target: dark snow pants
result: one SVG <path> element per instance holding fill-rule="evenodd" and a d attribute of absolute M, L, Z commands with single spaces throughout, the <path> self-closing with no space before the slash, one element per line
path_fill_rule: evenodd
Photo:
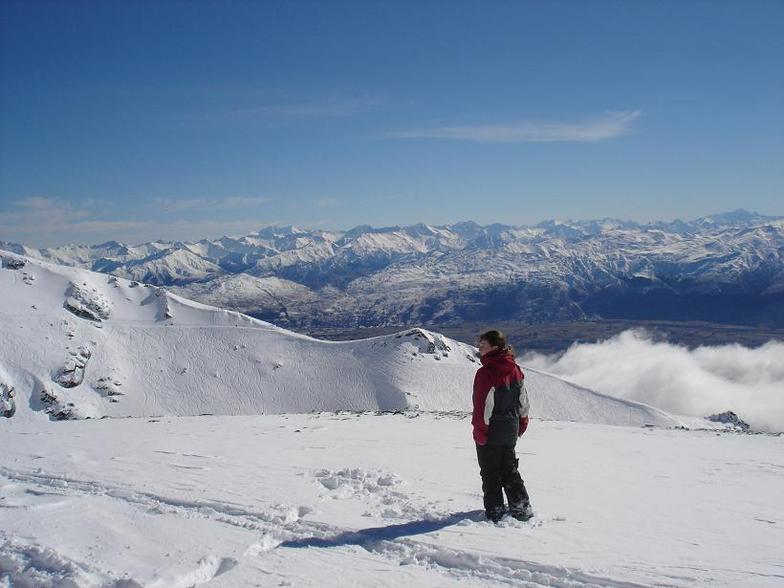
<path fill-rule="evenodd" d="M 529 502 L 529 497 L 523 481 L 518 470 L 519 460 L 515 457 L 515 445 L 476 445 L 484 498 L 485 512 L 489 514 L 505 509 L 502 488 L 505 493 L 510 509 L 521 507 Z"/>

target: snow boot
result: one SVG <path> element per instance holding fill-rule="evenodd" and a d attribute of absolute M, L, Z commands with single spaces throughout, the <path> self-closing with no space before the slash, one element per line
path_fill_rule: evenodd
<path fill-rule="evenodd" d="M 486 511 L 486 519 L 494 523 L 498 523 L 503 517 L 507 513 L 503 507 L 496 507 Z"/>
<path fill-rule="evenodd" d="M 534 515 L 530 503 L 526 502 L 519 505 L 511 506 L 509 511 L 511 516 L 517 520 L 522 521 L 527 521 L 531 519 Z"/>

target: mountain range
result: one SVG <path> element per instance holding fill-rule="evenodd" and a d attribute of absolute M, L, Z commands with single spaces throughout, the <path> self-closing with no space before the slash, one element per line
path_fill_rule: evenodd
<path fill-rule="evenodd" d="M 113 241 L 91 246 L 71 245 L 42 249 L 0 241 L 0 248 L 30 257 L 102 272 L 137 282 L 167 287 L 170 291 L 201 302 L 231 309 L 292 329 L 373 327 L 410 324 L 445 325 L 469 321 L 517 321 L 532 323 L 593 319 L 692 320 L 749 325 L 784 326 L 784 218 L 738 210 L 687 221 L 640 223 L 611 219 L 580 221 L 546 221 L 534 226 L 480 225 L 471 221 L 437 226 L 424 224 L 378 228 L 359 226 L 347 231 L 310 230 L 293 226 L 268 227 L 250 235 L 189 242 L 156 241 L 133 246 Z"/>

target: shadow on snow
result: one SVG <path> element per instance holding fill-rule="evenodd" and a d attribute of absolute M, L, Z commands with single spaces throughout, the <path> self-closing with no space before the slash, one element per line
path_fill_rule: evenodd
<path fill-rule="evenodd" d="M 312 537 L 281 542 L 278 547 L 300 548 L 311 547 L 318 547 L 322 548 L 355 545 L 361 546 L 370 543 L 381 541 L 393 540 L 403 537 L 428 533 L 437 531 L 465 520 L 477 522 L 485 520 L 484 510 L 475 510 L 455 513 L 443 518 L 431 520 L 419 520 L 401 524 L 370 528 L 354 531 L 345 531 L 330 538 Z"/>

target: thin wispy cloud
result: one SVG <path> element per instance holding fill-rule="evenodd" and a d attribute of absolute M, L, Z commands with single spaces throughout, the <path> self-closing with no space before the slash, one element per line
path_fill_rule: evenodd
<path fill-rule="evenodd" d="M 232 110 L 228 113 L 233 116 L 242 117 L 298 118 L 322 118 L 351 116 L 365 111 L 379 103 L 378 99 L 367 97 L 351 97 L 353 98 L 338 99 L 321 101 L 268 104 Z"/>
<path fill-rule="evenodd" d="M 178 212 L 212 210 L 230 210 L 248 208 L 259 206 L 270 203 L 272 199 L 264 197 L 256 197 L 236 196 L 216 199 L 212 198 L 155 198 L 152 202 L 155 207 L 167 212 Z"/>
<path fill-rule="evenodd" d="M 596 118 L 577 122 L 538 122 L 534 121 L 488 125 L 439 127 L 391 133 L 388 137 L 398 139 L 436 139 L 496 143 L 580 142 L 597 142 L 615 138 L 631 133 L 635 122 L 641 117 L 639 109 L 633 111 L 613 111 Z"/>
<path fill-rule="evenodd" d="M 176 220 L 172 222 L 139 220 L 64 219 L 25 217 L 18 216 L 8 220 L 14 223 L 11 227 L 4 218 L 0 220 L 0 240 L 18 243 L 33 247 L 45 247 L 62 245 L 67 243 L 88 245 L 110 240 L 134 244 L 158 240 L 171 241 L 180 240 L 184 241 L 205 238 L 215 238 L 225 235 L 249 235 L 271 221 L 250 219 L 242 220 Z"/>
<path fill-rule="evenodd" d="M 31 197 L 13 201 L 11 209 L 0 212 L 0 239 L 36 246 L 44 246 L 61 243 L 66 240 L 72 243 L 91 243 L 102 237 L 113 238 L 119 233 L 127 234 L 141 230 L 151 223 L 143 221 L 115 220 L 98 219 L 95 211 L 58 198 Z"/>
<path fill-rule="evenodd" d="M 35 196 L 15 200 L 10 203 L 17 208 L 28 210 L 45 210 L 58 206 L 58 200 L 53 198 Z"/>
<path fill-rule="evenodd" d="M 331 197 L 323 197 L 312 200 L 311 203 L 314 207 L 321 208 L 330 208 L 338 206 L 340 202 L 338 199 Z"/>
<path fill-rule="evenodd" d="M 7 241 L 35 247 L 45 247 L 66 244 L 92 244 L 112 240 L 133 244 L 157 240 L 188 240 L 227 235 L 245 235 L 257 231 L 260 226 L 275 221 L 248 212 L 251 207 L 270 202 L 268 198 L 239 196 L 219 199 L 158 199 L 140 210 L 148 214 L 141 218 L 129 218 L 121 211 L 105 207 L 90 206 L 88 201 L 73 202 L 62 199 L 35 196 L 16 200 L 9 203 L 5 209 L 0 209 L 0 241 Z M 228 212 L 229 219 L 210 218 L 216 211 Z M 165 217 L 149 214 L 155 207 L 168 213 Z M 187 214 L 190 218 L 175 218 Z"/>
<path fill-rule="evenodd" d="M 272 199 L 265 197 L 249 197 L 239 196 L 237 197 L 232 197 L 226 198 L 221 201 L 221 206 L 229 208 L 238 208 L 252 206 L 256 206 L 270 203 Z"/>
<path fill-rule="evenodd" d="M 60 199 L 47 197 L 32 196 L 16 200 L 10 202 L 11 208 L 0 213 L 0 229 L 13 227 L 24 221 L 30 221 L 35 224 L 45 225 L 59 221 L 66 222 L 87 218 L 91 215 L 91 211 Z"/>

